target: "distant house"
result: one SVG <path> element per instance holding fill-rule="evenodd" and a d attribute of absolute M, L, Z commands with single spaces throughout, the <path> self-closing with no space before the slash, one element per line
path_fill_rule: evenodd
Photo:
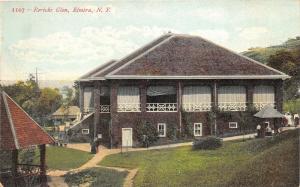
<path fill-rule="evenodd" d="M 220 46 L 200 37 L 194 36 L 168 33 L 162 36 L 121 59 L 110 61 L 86 74 L 79 79 L 80 85 L 80 110 L 86 117 L 82 121 L 88 120 L 85 127 L 89 127 L 90 139 L 94 140 L 100 137 L 102 143 L 114 146 L 137 146 L 137 139 L 135 133 L 136 124 L 142 121 L 146 121 L 157 129 L 160 143 L 170 142 L 168 134 L 175 130 L 178 136 L 183 138 L 188 128 L 194 138 L 213 134 L 224 135 L 239 132 L 241 128 L 241 119 L 235 118 L 233 114 L 246 112 L 250 108 L 258 110 L 269 104 L 275 107 L 278 111 L 282 111 L 283 99 L 283 80 L 290 77 L 286 74 Z M 217 115 L 213 124 L 210 120 L 210 114 L 214 111 L 220 111 L 228 115 Z"/>
<path fill-rule="evenodd" d="M 67 122 L 71 122 L 79 118 L 80 112 L 80 108 L 76 106 L 72 106 L 66 107 L 61 106 L 60 108 L 51 115 L 51 119 L 53 120 L 55 125 L 59 125 L 62 124 L 67 121 Z"/>

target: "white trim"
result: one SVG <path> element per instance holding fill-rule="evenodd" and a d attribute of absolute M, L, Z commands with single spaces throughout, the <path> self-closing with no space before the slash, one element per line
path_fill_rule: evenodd
<path fill-rule="evenodd" d="M 200 76 L 149 76 L 131 75 L 108 75 L 103 77 L 106 79 L 283 79 L 283 80 L 290 77 L 291 76 L 283 75 L 218 75 Z"/>
<path fill-rule="evenodd" d="M 87 79 L 83 77 L 91 77 L 96 74 L 100 73 L 112 66 L 116 61 L 117 63 L 117 60 L 111 60 L 107 62 L 106 62 L 103 64 L 102 64 L 91 70 L 87 73 L 86 73 L 78 78 L 78 80 L 82 80 Z M 110 64 L 110 63 L 112 64 L 103 69 L 100 68 L 102 68 L 108 64 Z M 102 69 L 99 71 L 97 71 L 97 69 Z"/>
<path fill-rule="evenodd" d="M 202 130 L 203 132 L 203 127 L 202 123 L 194 123 L 194 135 L 195 137 L 202 136 L 203 135 Z M 200 134 L 196 134 L 196 125 L 200 125 Z M 199 130 L 198 128 L 197 130 Z"/>
<path fill-rule="evenodd" d="M 158 137 L 166 137 L 166 123 L 158 123 L 157 125 Z M 160 135 L 159 132 L 160 128 L 159 130 L 159 127 L 162 126 L 164 127 L 164 131 L 163 135 Z"/>
<path fill-rule="evenodd" d="M 13 103 L 15 103 L 18 108 L 22 110 L 20 111 L 24 111 L 22 112 L 26 114 L 24 115 L 28 115 L 26 116 L 31 119 L 45 134 L 46 132 L 46 136 L 47 134 L 49 138 L 53 140 L 53 142 L 55 142 L 54 138 L 48 134 L 46 130 L 41 127 L 25 110 L 23 110 L 23 108 L 18 105 L 10 96 L 5 93 L 8 98 L 10 98 Z"/>
<path fill-rule="evenodd" d="M 163 40 L 157 44 L 153 46 L 149 49 L 143 52 L 144 53 L 137 54 L 139 55 L 135 57 L 118 68 L 114 70 L 107 74 L 107 76 L 108 76 L 112 75 L 129 65 L 134 62 L 138 59 L 142 57 L 148 53 L 152 51 L 161 45 L 165 43 L 171 39 L 172 38 L 176 36 L 174 35 L 170 35 L 170 36 Z"/>
<path fill-rule="evenodd" d="M 232 129 L 237 129 L 238 127 L 238 123 L 236 122 L 229 122 L 229 128 Z M 232 125 L 236 125 L 234 127 L 230 126 Z"/>
<path fill-rule="evenodd" d="M 89 129 L 82 129 L 81 132 L 82 134 L 87 135 L 89 134 Z M 85 131 L 87 132 L 84 132 Z"/>
<path fill-rule="evenodd" d="M 14 141 L 16 149 L 19 149 L 20 148 L 16 133 L 16 130 L 15 130 L 12 118 L 10 111 L 10 109 L 8 105 L 6 96 L 9 96 L 4 92 L 2 92 L 2 95 L 6 111 L 7 115 L 8 115 L 9 121 L 10 126 Z"/>

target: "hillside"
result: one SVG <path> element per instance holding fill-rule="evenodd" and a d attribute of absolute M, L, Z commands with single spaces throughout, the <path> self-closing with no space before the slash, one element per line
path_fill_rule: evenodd
<path fill-rule="evenodd" d="M 298 36 L 295 38 L 289 39 L 285 42 L 282 44 L 268 47 L 264 48 L 260 47 L 251 48 L 248 50 L 241 53 L 242 54 L 253 59 L 263 63 L 266 64 L 268 59 L 270 55 L 275 54 L 276 51 L 284 49 L 290 51 L 291 51 L 297 48 L 299 49 L 300 47 L 300 36 Z"/>
<path fill-rule="evenodd" d="M 299 140 L 298 142 L 299 134 L 299 130 L 292 130 L 281 133 L 283 134 L 271 139 L 262 139 L 250 141 L 241 148 L 248 149 L 249 152 L 256 153 L 245 165 L 239 168 L 234 176 L 225 186 L 238 186 L 236 187 L 245 186 L 290 186 L 288 187 L 298 186 L 299 182 Z"/>

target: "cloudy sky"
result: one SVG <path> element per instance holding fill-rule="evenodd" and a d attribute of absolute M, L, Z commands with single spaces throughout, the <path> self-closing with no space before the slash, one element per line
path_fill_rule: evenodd
<path fill-rule="evenodd" d="M 184 33 L 202 36 L 221 45 L 238 52 L 244 51 L 251 47 L 262 47 L 279 44 L 290 38 L 300 35 L 300 0 L 269 0 L 263 1 L 257 0 L 187 1 L 124 1 L 120 2 L 114 1 L 72 2 L 34 2 L 30 3 L 20 2 L 0 2 L 1 21 L 0 26 L 1 43 L 0 80 L 7 80 L 26 79 L 29 73 L 34 72 L 37 67 L 41 79 L 50 80 L 73 80 L 99 65 L 111 59 L 118 59 L 168 31 L 176 33 Z M 91 8 L 94 13 L 78 13 L 72 12 L 75 7 L 82 8 Z M 52 12 L 33 12 L 41 8 L 52 9 Z M 61 12 L 61 8 L 68 9 L 69 13 Z M 100 7 L 103 12 L 95 12 Z M 20 9 L 15 8 L 24 8 L 24 12 Z M 108 8 L 108 12 L 104 11 Z"/>

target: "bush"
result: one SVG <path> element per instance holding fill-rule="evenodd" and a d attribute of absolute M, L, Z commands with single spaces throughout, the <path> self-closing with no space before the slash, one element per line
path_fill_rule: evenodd
<path fill-rule="evenodd" d="M 193 142 L 193 148 L 194 150 L 201 149 L 214 149 L 218 148 L 222 146 L 222 140 L 219 138 L 211 136 L 207 136 L 209 137 L 203 137 L 205 138 L 198 139 Z"/>
<path fill-rule="evenodd" d="M 157 130 L 154 126 L 149 123 L 151 122 L 139 122 L 136 127 L 135 130 L 136 137 L 139 143 L 142 144 L 143 147 L 147 147 L 151 145 L 158 140 L 158 135 Z"/>

